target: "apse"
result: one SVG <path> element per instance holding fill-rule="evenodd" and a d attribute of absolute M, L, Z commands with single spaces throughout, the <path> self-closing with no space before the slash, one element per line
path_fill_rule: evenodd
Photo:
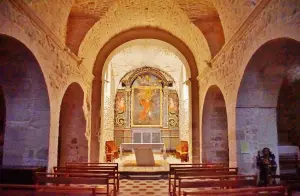
<path fill-rule="evenodd" d="M 151 39 L 137 39 L 126 43 L 114 50 L 108 58 L 105 64 L 103 75 L 103 82 L 102 86 L 103 92 L 101 114 L 102 112 L 101 126 L 100 153 L 100 158 L 104 159 L 104 146 L 105 141 L 114 141 L 118 147 L 122 143 L 129 143 L 137 141 L 146 143 L 155 141 L 165 143 L 167 151 L 174 151 L 180 140 L 186 141 L 191 145 L 190 129 L 189 125 L 190 117 L 190 105 L 189 84 L 186 82 L 190 71 L 186 69 L 187 63 L 182 54 L 172 46 L 162 41 Z M 144 106 L 137 100 L 140 98 L 137 91 L 144 88 L 152 89 L 147 93 L 150 93 L 156 105 L 152 112 L 151 122 L 142 123 L 135 120 L 141 118 L 142 114 L 137 115 Z"/>

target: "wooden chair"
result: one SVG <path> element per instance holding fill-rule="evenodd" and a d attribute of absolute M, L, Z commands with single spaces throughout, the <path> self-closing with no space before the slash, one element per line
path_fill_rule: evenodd
<path fill-rule="evenodd" d="M 106 141 L 105 146 L 106 161 L 108 162 L 112 162 L 115 160 L 113 159 L 117 159 L 119 155 L 119 152 L 117 147 L 114 141 Z"/>
<path fill-rule="evenodd" d="M 180 144 L 176 146 L 176 158 L 180 158 L 181 160 L 181 162 L 188 162 L 188 142 L 186 141 L 180 141 Z"/>

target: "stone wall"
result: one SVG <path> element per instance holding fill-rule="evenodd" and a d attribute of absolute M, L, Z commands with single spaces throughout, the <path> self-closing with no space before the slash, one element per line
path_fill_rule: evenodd
<path fill-rule="evenodd" d="M 86 118 L 85 120 L 83 109 L 84 93 L 81 87 L 76 83 L 72 83 L 68 88 L 63 98 L 61 106 L 59 126 L 59 155 L 58 153 L 59 159 L 59 165 L 64 166 L 66 162 L 88 162 L 88 142 L 86 136 L 85 138 Z"/>
<path fill-rule="evenodd" d="M 300 90 L 300 77 L 296 80 L 289 81 L 285 79 L 280 90 L 279 97 L 278 96 L 277 114 L 278 136 L 278 141 L 279 145 L 296 145 L 300 147 Z"/>
<path fill-rule="evenodd" d="M 50 106 L 50 135 L 48 163 L 49 168 L 57 164 L 59 115 L 61 101 L 67 86 L 74 81 L 78 82 L 86 93 L 84 99 L 84 106 L 86 113 L 85 117 L 90 119 L 90 100 L 91 84 L 93 77 L 80 63 L 80 61 L 73 55 L 68 52 L 58 38 L 52 35 L 42 22 L 32 13 L 30 8 L 19 1 L 9 1 L 5 0 L 0 3 L 0 34 L 8 35 L 17 39 L 23 43 L 32 53 L 36 59 L 44 76 L 46 85 L 48 90 Z M 90 132 L 90 123 L 87 123 L 86 132 L 88 136 Z"/>
<path fill-rule="evenodd" d="M 237 146 L 236 138 L 238 137 L 236 130 L 236 116 L 238 116 L 236 108 L 236 103 L 238 91 L 245 69 L 245 68 L 252 56 L 259 47 L 270 40 L 281 37 L 288 37 L 296 40 L 300 40 L 300 28 L 297 24 L 297 14 L 300 9 L 298 1 L 289 1 L 279 0 L 277 1 L 270 1 L 265 8 L 248 18 L 245 24 L 245 28 L 240 29 L 233 37 L 231 42 L 225 44 L 225 45 L 212 61 L 212 68 L 208 68 L 199 75 L 200 95 L 200 105 L 203 105 L 204 97 L 209 86 L 216 85 L 220 88 L 223 93 L 227 108 L 228 125 L 229 133 L 229 157 L 231 166 L 236 166 L 238 161 L 238 157 L 242 156 L 240 150 Z"/>

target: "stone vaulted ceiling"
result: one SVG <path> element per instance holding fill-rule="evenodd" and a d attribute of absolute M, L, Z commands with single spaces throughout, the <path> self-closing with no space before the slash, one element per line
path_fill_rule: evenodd
<path fill-rule="evenodd" d="M 74 0 L 72 8 L 69 17 L 67 28 L 67 34 L 66 43 L 71 50 L 76 54 L 78 54 L 79 47 L 87 32 L 91 29 L 93 25 L 103 17 L 114 4 L 119 4 L 123 1 L 113 0 Z M 219 51 L 224 43 L 224 38 L 222 26 L 216 9 L 213 4 L 213 0 L 174 0 L 174 5 L 176 4 L 180 7 L 190 20 L 192 22 L 198 27 L 205 37 L 207 41 L 213 56 Z M 145 1 L 143 0 L 131 0 L 134 1 Z"/>
<path fill-rule="evenodd" d="M 99 19 L 105 14 L 112 4 L 116 2 L 116 0 L 74 0 L 73 6 L 71 11 L 71 15 L 90 17 L 96 18 Z M 175 0 L 175 1 L 185 12 L 187 14 L 191 21 L 195 21 L 202 18 L 212 17 L 216 17 L 217 16 L 215 8 L 213 5 L 213 0 Z"/>

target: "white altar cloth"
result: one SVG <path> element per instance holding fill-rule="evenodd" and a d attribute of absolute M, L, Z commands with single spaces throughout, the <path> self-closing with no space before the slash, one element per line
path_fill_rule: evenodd
<path fill-rule="evenodd" d="M 163 151 L 163 156 L 166 156 L 166 149 L 164 143 L 122 143 L 120 146 L 120 159 L 122 159 L 123 150 L 133 150 L 133 151 L 137 149 L 151 149 L 151 150 L 155 149 L 159 149 Z"/>

